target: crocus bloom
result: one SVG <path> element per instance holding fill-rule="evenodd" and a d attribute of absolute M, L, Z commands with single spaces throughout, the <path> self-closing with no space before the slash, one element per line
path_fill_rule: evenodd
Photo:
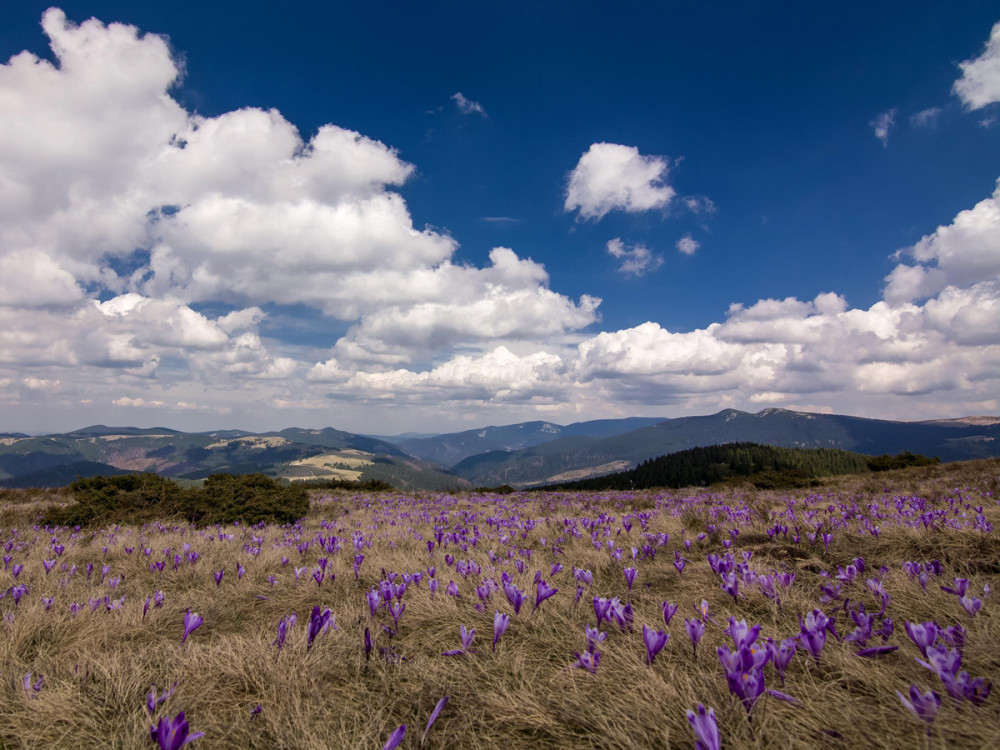
<path fill-rule="evenodd" d="M 911 685 L 909 692 L 910 698 L 908 699 L 901 693 L 897 690 L 897 694 L 905 707 L 916 716 L 929 724 L 933 721 L 940 706 L 940 696 L 937 692 L 930 690 L 926 693 L 921 693 L 916 685 Z"/>
<path fill-rule="evenodd" d="M 644 624 L 643 627 L 643 638 L 646 649 L 647 664 L 651 665 L 655 657 L 666 644 L 670 636 L 662 630 L 653 630 L 649 628 Z"/>
<path fill-rule="evenodd" d="M 453 656 L 463 655 L 470 652 L 469 649 L 470 648 L 476 632 L 475 628 L 468 630 L 463 623 L 460 627 L 460 636 L 461 648 L 447 651 L 442 653 L 442 655 Z"/>
<path fill-rule="evenodd" d="M 154 714 L 157 707 L 163 703 L 173 695 L 178 683 L 175 681 L 169 689 L 164 691 L 162 695 L 158 696 L 157 693 L 156 685 L 154 684 L 150 693 L 146 695 L 147 700 L 146 704 L 147 710 L 150 716 Z"/>
<path fill-rule="evenodd" d="M 251 719 L 262 712 L 262 704 L 258 703 L 255 707 L 251 709 L 250 714 Z"/>
<path fill-rule="evenodd" d="M 186 613 L 184 619 L 184 631 L 182 636 L 181 643 L 183 644 L 191 633 L 203 624 L 203 618 L 196 613 L 192 613 L 190 609 Z"/>
<path fill-rule="evenodd" d="M 220 569 L 219 571 L 214 571 L 213 574 L 217 587 L 220 585 L 223 578 L 224 573 L 224 569 Z"/>
<path fill-rule="evenodd" d="M 759 624 L 749 629 L 745 620 L 736 620 L 732 617 L 729 618 L 730 626 L 724 632 L 730 635 L 734 642 L 735 647 L 739 649 L 750 646 L 756 641 L 761 628 Z"/>
<path fill-rule="evenodd" d="M 624 575 L 629 591 L 631 591 L 637 574 L 637 570 L 633 567 L 629 567 L 624 569 Z"/>
<path fill-rule="evenodd" d="M 587 643 L 587 649 L 591 651 L 596 650 L 597 646 L 605 640 L 608 634 L 603 632 L 586 624 L 585 629 L 585 636 Z"/>
<path fill-rule="evenodd" d="M 611 600 L 604 598 L 595 596 L 593 599 L 593 605 L 597 622 L 597 626 L 599 627 L 601 623 L 606 617 L 611 605 Z"/>
<path fill-rule="evenodd" d="M 577 659 L 575 663 L 571 666 L 575 668 L 582 668 L 591 673 L 595 673 L 600 661 L 601 652 L 597 651 L 584 651 L 583 653 L 575 652 Z"/>
<path fill-rule="evenodd" d="M 497 611 L 494 617 L 494 633 L 492 646 L 492 650 L 495 651 L 495 647 L 500 639 L 507 629 L 509 624 L 509 615 L 503 614 Z"/>
<path fill-rule="evenodd" d="M 150 732 L 151 738 L 160 745 L 161 750 L 178 750 L 198 738 L 204 736 L 203 731 L 191 734 L 183 710 L 177 716 L 172 719 L 168 717 L 162 717 L 156 726 L 151 727 Z"/>
<path fill-rule="evenodd" d="M 706 709 L 703 704 L 698 704 L 696 712 L 689 710 L 685 713 L 696 735 L 695 750 L 721 750 L 721 740 L 713 708 Z"/>
<path fill-rule="evenodd" d="M 326 607 L 322 612 L 317 604 L 312 611 L 308 625 L 307 634 L 307 650 L 311 649 L 313 642 L 318 635 L 326 630 L 329 626 L 332 613 L 330 609 Z"/>
<path fill-rule="evenodd" d="M 391 734 L 384 746 L 382 750 L 393 750 L 400 745 L 405 735 L 407 725 L 401 725 Z"/>
<path fill-rule="evenodd" d="M 559 591 L 557 588 L 549 587 L 544 580 L 539 580 L 536 585 L 536 597 L 533 613 L 538 610 L 542 602 L 549 598 Z"/>
<path fill-rule="evenodd" d="M 690 620 L 686 618 L 685 621 L 685 627 L 690 639 L 692 643 L 694 657 L 696 657 L 696 651 L 698 643 L 705 632 L 705 626 L 703 622 L 696 619 Z"/>
<path fill-rule="evenodd" d="M 449 700 L 449 696 L 446 695 L 439 700 L 432 712 L 427 723 L 425 730 L 422 737 L 421 744 L 425 740 L 428 732 Z"/>
<path fill-rule="evenodd" d="M 364 634 L 363 641 L 363 647 L 365 655 L 366 662 L 369 660 L 373 645 L 369 628 L 366 627 Z"/>
<path fill-rule="evenodd" d="M 504 583 L 503 588 L 506 596 L 508 600 L 513 607 L 516 615 L 519 611 L 525 600 L 524 594 L 512 583 Z"/>
<path fill-rule="evenodd" d="M 922 624 L 912 623 L 907 621 L 904 626 L 907 634 L 920 650 L 922 655 L 927 658 L 927 649 L 935 643 L 938 637 L 938 627 L 936 622 L 926 622 Z"/>
<path fill-rule="evenodd" d="M 982 601 L 978 598 L 966 595 L 961 597 L 960 598 L 960 603 L 968 614 L 974 617 L 979 611 L 982 605 Z"/>
<path fill-rule="evenodd" d="M 678 605 L 665 601 L 662 604 L 663 618 L 666 626 L 668 626 L 672 618 L 676 613 L 678 609 Z"/>
<path fill-rule="evenodd" d="M 44 677 L 40 675 L 36 681 L 32 682 L 32 672 L 29 671 L 23 679 L 23 686 L 28 698 L 34 698 L 40 691 L 44 681 Z"/>

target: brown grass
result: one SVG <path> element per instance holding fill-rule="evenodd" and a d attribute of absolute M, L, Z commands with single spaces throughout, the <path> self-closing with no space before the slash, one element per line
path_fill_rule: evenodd
<path fill-rule="evenodd" d="M 422 746 L 432 748 L 689 748 L 695 739 L 683 713 L 700 702 L 715 708 L 725 748 L 1000 748 L 1000 713 L 997 694 L 980 707 L 952 703 L 933 674 L 913 661 L 918 652 L 903 631 L 904 620 L 961 623 L 969 630 L 963 665 L 970 673 L 1000 683 L 1000 627 L 993 596 L 974 619 L 937 586 L 965 574 L 979 596 L 985 584 L 1000 585 L 1000 536 L 966 529 L 914 530 L 883 519 L 879 539 L 837 530 L 829 551 L 765 535 L 766 518 L 793 497 L 822 514 L 829 504 L 920 494 L 941 505 L 958 494 L 1000 528 L 997 494 L 1000 460 L 839 479 L 793 494 L 732 489 L 723 494 L 667 493 L 482 496 L 358 496 L 345 493 L 320 497 L 300 529 L 223 529 L 236 539 L 219 542 L 217 529 L 135 527 L 54 534 L 67 548 L 48 577 L 40 561 L 51 558 L 49 532 L 32 527 L 43 506 L 67 500 L 57 495 L 0 496 L 0 532 L 31 591 L 16 608 L 8 594 L 0 608 L 14 620 L 0 622 L 0 746 L 7 748 L 152 748 L 144 697 L 152 687 L 179 686 L 155 717 L 185 711 L 193 730 L 206 733 L 193 747 L 272 748 L 379 748 L 400 723 L 409 726 L 402 748 L 417 748 L 430 711 L 444 694 L 451 699 Z M 876 661 L 858 658 L 849 644 L 829 641 L 819 665 L 799 652 L 789 667 L 785 691 L 801 701 L 797 706 L 766 697 L 754 709 L 752 722 L 730 696 L 714 649 L 728 640 L 720 627 L 710 625 L 694 659 L 682 624 L 703 597 L 721 627 L 730 615 L 763 624 L 762 637 L 788 638 L 798 632 L 797 615 L 818 605 L 820 574 L 861 555 L 868 563 L 867 577 L 884 564 L 898 651 Z M 704 559 L 708 551 L 720 552 L 731 523 L 684 555 L 691 561 L 681 577 L 671 563 L 686 526 L 688 539 L 719 519 L 722 505 L 746 503 L 754 520 L 743 524 L 732 551 L 753 551 L 752 566 L 761 571 L 786 567 L 798 576 L 780 609 L 753 589 L 734 604 Z M 620 520 L 632 507 L 652 508 L 648 531 L 672 535 L 653 561 L 640 561 L 634 593 L 635 634 L 610 630 L 596 675 L 569 667 L 584 646 L 583 625 L 593 624 L 592 595 L 627 597 L 622 565 L 631 563 L 630 548 L 645 543 L 638 520 L 627 533 Z M 381 571 L 425 571 L 435 564 L 442 587 L 432 601 L 425 581 L 407 592 L 398 636 L 392 639 L 370 619 L 364 593 L 381 579 Z M 483 611 L 474 610 L 476 577 L 462 578 L 444 564 L 444 553 L 479 562 L 486 577 L 507 569 L 530 598 L 518 617 L 498 591 Z M 594 548 L 588 533 L 559 542 L 565 571 L 549 578 L 552 549 L 566 518 L 595 518 L 603 511 L 615 517 L 610 538 L 627 550 L 620 563 Z M 524 540 L 519 532 L 511 544 L 533 552 L 521 575 L 508 563 L 493 572 L 487 553 L 507 554 L 490 517 L 536 521 Z M 942 693 L 941 709 L 930 736 L 895 696 L 913 683 Z M 645 664 L 641 624 L 663 627 L 659 604 L 666 599 L 682 606 L 669 628 L 670 642 L 651 667 Z M 465 553 L 456 544 L 427 555 L 434 524 L 477 526 L 484 537 Z M 152 573 L 141 548 L 150 546 L 155 560 L 187 543 L 202 555 L 196 564 Z M 926 594 L 900 568 L 902 560 L 943 561 L 946 580 L 933 580 Z M 314 604 L 332 608 L 338 629 L 319 636 L 311 650 L 306 650 L 305 623 Z M 534 570 L 561 591 L 531 616 Z M 458 647 L 459 624 L 476 627 L 475 655 L 450 658 L 440 652 Z M 594 571 L 594 586 L 575 609 L 572 564 Z M 357 582 L 351 569 L 353 530 L 372 538 Z M 300 618 L 280 655 L 272 644 L 279 618 L 294 611 Z M 511 625 L 494 654 L 490 649 L 493 610 L 511 613 Z M 122 612 L 90 611 L 86 599 L 105 594 L 127 597 Z M 179 646 L 186 609 L 201 613 L 206 623 Z M 46 678 L 38 697 L 27 698 L 20 681 L 28 670 Z M 310 574 L 321 555 L 337 578 L 318 587 Z M 143 600 L 159 588 L 167 602 L 141 622 Z M 316 533 L 340 537 L 343 549 L 334 555 L 320 552 Z M 115 592 L 99 583 L 102 563 L 125 579 Z M 366 664 L 361 646 L 365 626 L 376 636 L 376 654 Z M 879 609 L 861 581 L 847 595 Z M 242 550 L 255 535 L 265 538 L 259 558 Z M 379 658 L 378 647 L 390 647 L 406 661 Z M 460 584 L 461 599 L 444 595 L 449 579 Z M 63 587 L 62 562 L 80 569 Z M 226 576 L 217 588 L 211 572 L 222 568 Z M 771 667 L 766 667 L 769 687 L 780 687 Z M 242 582 L 236 579 L 237 561 L 248 568 Z M 296 584 L 294 566 L 311 566 Z M 68 610 L 74 600 L 86 607 L 74 617 Z M 304 556 L 295 549 L 299 541 L 313 542 Z M 52 610 L 44 611 L 42 596 L 55 597 Z M 97 566 L 89 582 L 83 568 L 90 561 Z M 842 635 L 850 630 L 842 613 L 837 626 Z M 251 720 L 249 710 L 259 702 L 264 711 Z M 8 564 L 1 587 L 13 584 Z"/>

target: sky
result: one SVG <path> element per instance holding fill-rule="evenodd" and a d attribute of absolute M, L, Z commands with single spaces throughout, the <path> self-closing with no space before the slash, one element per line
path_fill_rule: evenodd
<path fill-rule="evenodd" d="M 848 2 L 834 6 L 805 3 L 390 3 L 194 3 L 9 3 L 0 16 L 0 431 L 57 432 L 96 423 L 202 430 L 332 426 L 361 433 L 441 432 L 538 419 L 562 423 L 637 415 L 671 417 L 773 407 L 911 420 L 1000 413 L 1000 12 L 994 3 Z"/>

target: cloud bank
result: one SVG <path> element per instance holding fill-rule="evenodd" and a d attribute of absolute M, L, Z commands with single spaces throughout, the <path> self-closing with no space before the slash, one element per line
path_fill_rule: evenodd
<path fill-rule="evenodd" d="M 859 310 L 832 291 L 804 301 L 792 297 L 732 305 L 720 321 L 691 331 L 672 331 L 652 320 L 619 330 L 599 331 L 601 299 L 585 293 L 574 299 L 553 289 L 545 266 L 506 247 L 495 247 L 482 267 L 457 262 L 458 242 L 445 230 L 416 224 L 398 190 L 415 170 L 388 145 L 328 123 L 307 139 L 277 111 L 248 108 L 206 117 L 187 111 L 170 95 L 183 73 L 164 38 L 121 24 L 71 23 L 55 8 L 42 17 L 56 65 L 24 51 L 0 66 L 0 340 L 0 407 L 82 414 L 89 408 L 140 411 L 166 423 L 183 415 L 251 414 L 272 423 L 278 414 L 321 414 L 313 422 L 338 423 L 340 415 L 406 406 L 406 429 L 453 411 L 487 420 L 493 407 L 508 415 L 616 415 L 653 408 L 680 414 L 755 404 L 811 407 L 901 417 L 994 412 L 1000 403 L 1000 189 L 901 252 L 879 302 Z M 593 143 L 569 174 L 563 209 L 595 223 L 613 211 L 636 213 L 666 209 L 675 197 L 666 160 L 617 143 Z M 306 306 L 334 333 L 326 349 L 287 345 L 262 335 L 270 310 L 283 305 Z M 964 63 L 956 91 L 971 109 L 995 100 L 997 26 L 982 57 Z M 663 261 L 646 247 L 615 239 L 605 247 L 626 275 L 648 274 Z M 709 199 L 691 198 L 684 202 L 695 213 L 715 210 Z M 699 245 L 688 236 L 676 243 L 682 253 L 693 254 Z"/>

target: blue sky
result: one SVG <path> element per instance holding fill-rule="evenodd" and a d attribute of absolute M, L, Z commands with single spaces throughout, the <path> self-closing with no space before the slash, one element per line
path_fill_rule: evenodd
<path fill-rule="evenodd" d="M 0 27 L 0 88 L 14 103 L 0 120 L 0 174 L 13 175 L 7 202 L 19 225 L 0 236 L 0 312 L 9 333 L 0 339 L 0 401 L 10 418 L 0 429 L 63 429 L 94 421 L 186 427 L 324 425 L 371 432 L 447 429 L 536 418 L 558 421 L 652 413 L 666 416 L 779 406 L 899 418 L 925 418 L 1000 411 L 997 180 L 1000 168 L 1000 42 L 986 46 L 1000 15 L 993 4 L 850 3 L 834 8 L 785 3 L 634 4 L 623 10 L 600 3 L 509 4 L 490 9 L 453 3 L 316 4 L 278 13 L 271 3 L 65 3 L 43 31 L 45 4 L 18 3 Z M 327 125 L 358 134 L 314 159 L 288 141 L 290 131 L 307 144 Z M 292 188 L 281 165 L 298 159 L 312 176 L 309 185 Z M 189 159 L 162 153 L 190 135 Z M 10 59 L 24 50 L 41 59 L 18 67 Z"/>

